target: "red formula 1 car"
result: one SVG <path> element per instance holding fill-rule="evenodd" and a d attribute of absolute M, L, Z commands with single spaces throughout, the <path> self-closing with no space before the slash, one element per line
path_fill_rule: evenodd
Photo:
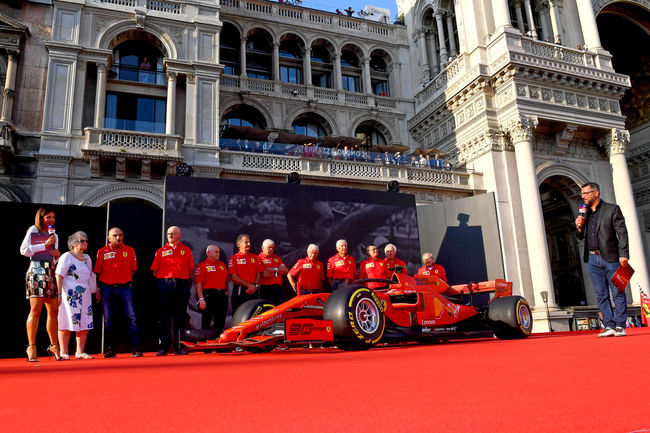
<path fill-rule="evenodd" d="M 218 340 L 182 342 L 188 350 L 206 350 L 231 351 L 237 347 L 253 352 L 270 351 L 278 345 L 302 345 L 308 342 L 313 343 L 333 342 L 337 347 L 347 350 L 356 350 L 369 348 L 379 343 L 413 341 L 432 341 L 455 338 L 495 336 L 501 339 L 525 338 L 532 332 L 532 317 L 529 305 L 523 297 L 511 295 L 512 283 L 501 280 L 450 286 L 435 276 L 410 276 L 396 272 L 390 280 L 369 279 L 356 281 L 351 285 L 333 292 L 298 296 L 276 306 L 265 300 L 250 300 L 241 305 L 232 316 L 232 327 L 223 332 Z M 387 288 L 371 290 L 365 286 L 367 282 L 383 282 Z"/>

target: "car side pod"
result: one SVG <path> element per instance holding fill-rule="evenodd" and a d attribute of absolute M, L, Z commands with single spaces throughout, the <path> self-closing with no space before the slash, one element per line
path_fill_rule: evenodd
<path fill-rule="evenodd" d="M 518 296 L 504 296 L 495 298 L 488 304 L 488 319 L 496 337 L 503 340 L 510 339 L 522 339 L 527 337 L 531 334 L 533 325 L 531 310 L 525 298 Z"/>
<path fill-rule="evenodd" d="M 323 311 L 323 319 L 332 321 L 334 335 L 338 347 L 344 350 L 360 350 L 367 349 L 377 344 L 382 338 L 385 327 L 384 305 L 373 291 L 363 286 L 357 286 L 353 285 L 336 290 L 328 298 Z"/>

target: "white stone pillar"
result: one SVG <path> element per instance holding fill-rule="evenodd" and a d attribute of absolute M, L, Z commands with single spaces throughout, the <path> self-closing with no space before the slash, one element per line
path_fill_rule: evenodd
<path fill-rule="evenodd" d="M 0 119 L 3 121 L 11 121 L 12 119 L 13 104 L 15 96 L 15 86 L 17 71 L 17 53 L 9 52 L 8 55 L 8 60 L 5 83 L 3 91 L 3 98 Z"/>
<path fill-rule="evenodd" d="M 334 56 L 334 72 L 335 88 L 339 90 L 342 90 L 342 84 L 341 61 L 341 53 L 335 53 Z"/>
<path fill-rule="evenodd" d="M 609 154 L 610 164 L 612 171 L 612 180 L 616 201 L 624 216 L 628 234 L 630 255 L 629 260 L 630 265 L 634 268 L 635 272 L 630 282 L 630 286 L 633 302 L 639 304 L 640 298 L 637 283 L 646 293 L 650 292 L 650 280 L 643 245 L 643 233 L 640 226 L 635 204 L 625 153 L 626 147 L 630 139 L 629 131 L 613 129 L 601 142 Z"/>
<path fill-rule="evenodd" d="M 185 131 L 184 142 L 187 144 L 195 144 L 197 141 L 197 98 L 196 74 L 186 74 L 186 86 Z"/>
<path fill-rule="evenodd" d="M 435 77 L 440 71 L 440 67 L 438 57 L 436 53 L 436 40 L 433 29 L 427 29 L 425 37 L 425 44 L 426 42 L 428 56 L 431 63 L 430 66 L 430 73 L 431 77 Z"/>
<path fill-rule="evenodd" d="M 246 47 L 246 37 L 242 37 L 240 40 L 240 76 L 246 77 L 247 75 L 247 68 Z"/>
<path fill-rule="evenodd" d="M 532 7 L 530 0 L 524 0 L 524 5 L 526 10 L 527 18 L 529 23 L 529 27 L 533 38 L 537 40 L 537 32 L 535 26 L 533 14 Z"/>
<path fill-rule="evenodd" d="M 105 103 L 106 99 L 106 75 L 107 65 L 102 63 L 97 63 L 97 76 L 96 97 L 94 121 L 94 128 L 103 128 L 104 126 Z"/>
<path fill-rule="evenodd" d="M 438 40 L 440 48 L 440 64 L 442 65 L 448 63 L 448 51 L 445 43 L 444 36 L 444 29 L 442 20 L 442 16 L 440 12 L 436 12 L 434 16 L 437 24 Z"/>
<path fill-rule="evenodd" d="M 558 0 L 549 1 L 550 14 L 552 30 L 553 35 L 552 38 L 552 42 L 555 42 L 562 37 L 561 30 L 561 23 L 560 18 Z"/>
<path fill-rule="evenodd" d="M 517 27 L 522 34 L 525 34 L 525 30 L 521 8 L 521 1 L 516 1 L 514 6 L 515 8 L 517 23 Z"/>
<path fill-rule="evenodd" d="M 450 51 L 450 56 L 455 57 L 458 53 L 455 40 L 454 33 L 453 22 L 453 18 L 451 14 L 448 14 L 446 18 L 447 25 L 449 37 Z"/>
<path fill-rule="evenodd" d="M 363 56 L 362 60 L 363 68 L 362 72 L 363 76 L 364 93 L 369 94 L 373 94 L 372 90 L 370 70 L 370 66 L 369 65 L 370 61 L 370 57 Z"/>
<path fill-rule="evenodd" d="M 303 53 L 303 73 L 304 77 L 303 81 L 305 85 L 310 86 L 312 85 L 311 61 L 311 47 L 306 47 Z"/>
<path fill-rule="evenodd" d="M 431 79 L 431 71 L 429 65 L 426 40 L 427 34 L 426 29 L 421 27 L 417 31 L 415 36 L 420 49 L 421 65 L 421 81 L 423 84 L 429 82 Z"/>
<path fill-rule="evenodd" d="M 580 23 L 582 28 L 584 44 L 585 43 L 589 49 L 602 49 L 601 43 L 591 0 L 576 0 Z"/>
<path fill-rule="evenodd" d="M 509 16 L 508 0 L 493 0 L 491 1 L 493 13 L 495 26 L 495 31 L 503 27 L 511 27 L 510 14 Z"/>
<path fill-rule="evenodd" d="M 81 134 L 82 122 L 84 107 L 85 89 L 87 65 L 86 61 L 77 59 L 76 72 L 73 105 L 72 130 L 77 134 Z"/>
<path fill-rule="evenodd" d="M 272 79 L 275 81 L 279 81 L 280 79 L 279 53 L 280 42 L 275 42 L 273 43 L 272 62 Z"/>
<path fill-rule="evenodd" d="M 166 120 L 166 134 L 171 135 L 175 134 L 176 94 L 176 89 L 177 73 L 168 71 L 167 74 L 168 81 L 167 90 Z"/>
<path fill-rule="evenodd" d="M 555 307 L 556 305 L 545 227 L 536 174 L 532 144 L 533 132 L 538 123 L 537 119 L 522 116 L 509 124 L 506 128 L 509 133 L 515 149 L 515 156 L 519 184 L 521 205 L 524 212 L 523 222 L 526 234 L 526 240 L 532 280 L 535 306 L 544 306 L 541 291 L 548 291 L 548 307 Z"/>
<path fill-rule="evenodd" d="M 542 30 L 542 40 L 552 36 L 552 32 L 549 28 L 548 23 L 550 19 L 549 15 L 550 11 L 547 3 L 542 3 L 538 8 L 538 13 L 539 13 Z"/>

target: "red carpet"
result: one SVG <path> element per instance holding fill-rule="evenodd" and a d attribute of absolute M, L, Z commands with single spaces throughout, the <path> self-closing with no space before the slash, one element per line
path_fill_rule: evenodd
<path fill-rule="evenodd" d="M 20 359 L 0 360 L 0 423 L 3 432 L 129 432 L 133 431 L 184 432 L 350 432 L 621 432 L 650 431 L 648 388 L 650 349 L 650 328 L 637 328 L 628 330 L 629 337 L 598 339 L 595 333 L 544 334 L 520 341 L 474 340 L 427 346 L 382 347 L 364 352 L 348 353 L 333 349 L 295 349 L 267 354 L 198 354 L 157 358 L 150 354 L 136 360 L 122 354 L 118 359 L 58 362 L 44 360 L 35 366 Z"/>

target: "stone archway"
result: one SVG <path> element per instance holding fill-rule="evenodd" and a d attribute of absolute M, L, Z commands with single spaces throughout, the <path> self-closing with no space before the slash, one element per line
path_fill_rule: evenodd
<path fill-rule="evenodd" d="M 573 209 L 576 202 L 580 195 L 580 186 L 572 179 L 563 175 L 553 175 L 545 179 L 539 186 L 540 198 L 542 205 L 543 214 L 556 302 L 560 307 L 582 306 L 587 305 L 587 300 L 582 265 L 582 247 L 575 236 L 575 231 L 573 227 L 575 217 Z"/>

